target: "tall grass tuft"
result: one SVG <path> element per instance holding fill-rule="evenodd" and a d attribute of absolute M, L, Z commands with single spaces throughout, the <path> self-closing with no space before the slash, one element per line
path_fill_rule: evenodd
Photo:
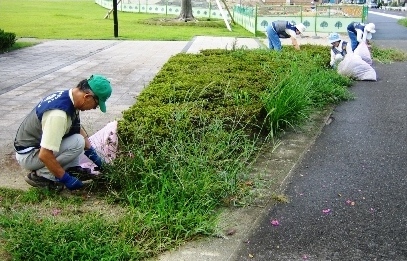
<path fill-rule="evenodd" d="M 407 61 L 407 53 L 404 52 L 393 48 L 387 49 L 381 48 L 374 45 L 372 45 L 371 53 L 374 60 L 384 64 L 388 63 L 397 62 Z"/>
<path fill-rule="evenodd" d="M 298 64 L 292 63 L 290 71 L 285 78 L 269 86 L 266 91 L 262 94 L 261 99 L 267 113 L 266 120 L 266 124 L 269 128 L 271 137 L 278 132 L 288 127 L 297 126 L 305 121 L 315 109 L 321 108 L 329 104 L 335 104 L 343 100 L 350 99 L 354 96 L 343 86 L 349 86 L 353 82 L 348 78 L 338 75 L 334 70 L 322 70 L 317 67 L 298 67 Z"/>
<path fill-rule="evenodd" d="M 143 141 L 149 144 L 148 148 L 143 147 L 143 143 L 126 146 L 122 151 L 120 157 L 114 162 L 114 171 L 109 176 L 112 187 L 117 200 L 131 207 L 135 213 L 147 213 L 141 215 L 145 226 L 151 228 L 144 232 L 146 238 L 163 238 L 167 240 L 158 251 L 165 249 L 180 239 L 187 240 L 200 235 L 208 235 L 214 233 L 214 226 L 216 219 L 216 209 L 224 203 L 223 199 L 240 193 L 239 186 L 244 180 L 244 175 L 248 173 L 248 169 L 256 151 L 255 143 L 242 129 L 226 127 L 225 123 L 220 119 L 195 119 L 188 110 L 174 111 L 168 136 L 164 139 L 158 137 L 152 140 L 150 135 L 146 135 L 148 128 L 139 128 L 137 134 L 141 139 L 144 135 L 150 139 Z M 202 128 L 194 128 L 189 124 L 185 124 L 193 122 Z M 151 151 L 151 144 L 155 144 L 155 149 Z"/>

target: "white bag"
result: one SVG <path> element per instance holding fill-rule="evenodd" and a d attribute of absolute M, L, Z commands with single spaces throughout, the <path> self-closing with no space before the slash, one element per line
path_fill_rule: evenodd
<path fill-rule="evenodd" d="M 372 60 L 371 56 L 370 51 L 366 43 L 367 42 L 361 42 L 363 43 L 359 43 L 359 44 L 355 50 L 354 49 L 354 54 L 355 54 L 359 55 L 362 59 L 363 60 L 370 65 L 372 65 Z"/>
<path fill-rule="evenodd" d="M 353 78 L 357 80 L 365 80 L 376 81 L 377 79 L 376 73 L 374 69 L 358 55 L 357 55 L 353 53 L 348 53 L 345 57 L 338 65 L 338 73 L 345 76 Z"/>

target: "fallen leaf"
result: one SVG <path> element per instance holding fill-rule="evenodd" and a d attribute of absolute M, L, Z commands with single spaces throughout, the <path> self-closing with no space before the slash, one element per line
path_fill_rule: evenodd
<path fill-rule="evenodd" d="M 247 186 L 253 186 L 254 185 L 253 181 L 246 181 L 245 184 Z"/>
<path fill-rule="evenodd" d="M 230 235 L 234 235 L 236 233 L 236 229 L 230 229 L 226 231 L 226 234 L 230 236 Z"/>

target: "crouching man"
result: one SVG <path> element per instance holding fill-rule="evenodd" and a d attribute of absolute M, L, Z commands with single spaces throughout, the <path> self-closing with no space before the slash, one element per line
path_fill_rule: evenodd
<path fill-rule="evenodd" d="M 39 103 L 26 117 L 21 124 L 18 130 L 14 141 L 14 145 L 16 152 L 16 159 L 21 166 L 30 171 L 24 180 L 32 186 L 37 187 L 60 188 L 65 186 L 70 190 L 80 189 L 83 185 L 82 181 L 76 177 L 72 173 L 80 169 L 79 162 L 79 157 L 82 152 L 100 168 L 102 167 L 102 160 L 91 145 L 86 133 L 80 124 L 80 111 L 95 109 L 99 107 L 102 112 L 106 112 L 106 100 L 111 96 L 112 90 L 111 84 L 104 76 L 98 75 L 92 75 L 89 79 L 85 79 L 79 82 L 77 86 L 71 89 L 56 92 L 42 99 Z"/>

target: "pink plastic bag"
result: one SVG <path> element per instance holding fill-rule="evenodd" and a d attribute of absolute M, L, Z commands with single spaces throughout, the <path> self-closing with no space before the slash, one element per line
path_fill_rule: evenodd
<path fill-rule="evenodd" d="M 111 162 L 116 157 L 116 153 L 118 148 L 117 125 L 117 121 L 113 121 L 91 136 L 89 138 L 90 142 L 97 152 L 102 158 L 107 163 Z M 84 168 L 89 168 L 93 171 L 96 166 L 91 160 L 82 153 L 79 159 L 79 164 Z"/>
<path fill-rule="evenodd" d="M 357 80 L 366 80 L 375 81 L 377 80 L 376 71 L 372 68 L 373 67 L 363 60 L 360 56 L 353 53 L 348 53 L 345 57 L 338 65 L 338 73 L 345 76 L 353 78 Z"/>
<path fill-rule="evenodd" d="M 359 55 L 362 59 L 362 60 L 366 62 L 367 64 L 372 65 L 372 60 L 370 51 L 366 43 L 367 42 L 361 42 L 354 51 L 354 54 Z"/>

